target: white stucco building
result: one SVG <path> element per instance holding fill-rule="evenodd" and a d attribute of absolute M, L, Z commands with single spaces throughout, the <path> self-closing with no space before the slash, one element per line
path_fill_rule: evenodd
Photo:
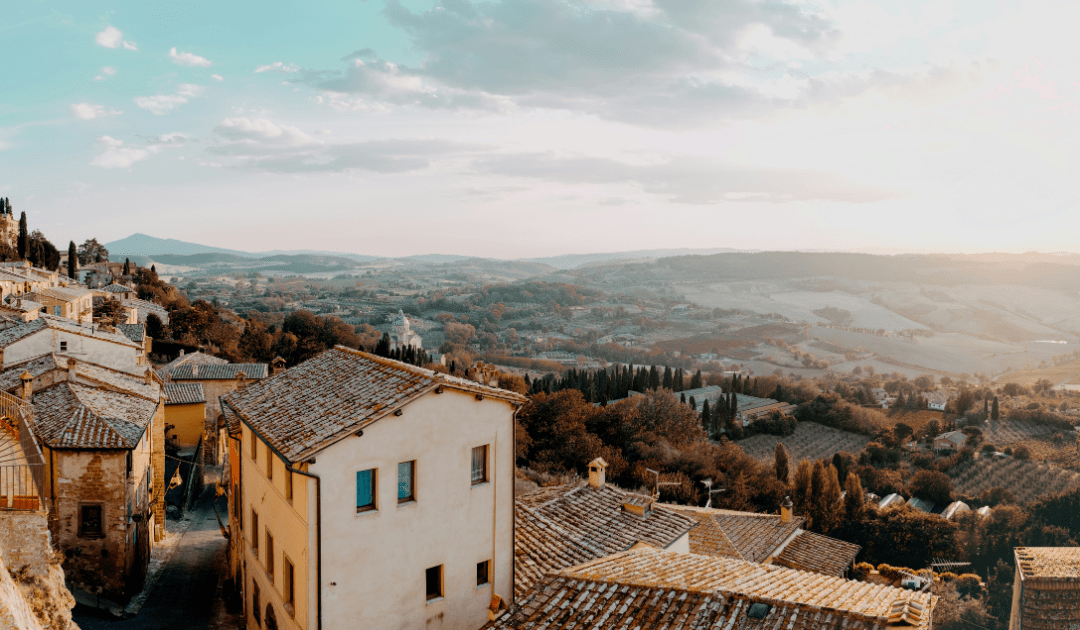
<path fill-rule="evenodd" d="M 513 597 L 514 457 L 514 412 L 526 399 L 515 393 L 465 379 L 451 377 L 338 346 L 298 366 L 224 397 L 222 406 L 231 438 L 230 520 L 240 528 L 231 540 L 241 568 L 247 627 L 291 628 L 470 629 L 484 625 L 494 595 L 509 603 Z"/>
<path fill-rule="evenodd" d="M 97 324 L 83 324 L 67 318 L 42 314 L 30 321 L 0 330 L 0 369 L 51 353 L 74 357 L 79 360 L 123 370 L 145 372 L 146 359 L 144 345 L 131 339 L 119 330 Z"/>

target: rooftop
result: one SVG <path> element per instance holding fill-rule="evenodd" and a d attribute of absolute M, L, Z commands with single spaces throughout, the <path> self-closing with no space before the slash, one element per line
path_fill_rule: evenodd
<path fill-rule="evenodd" d="M 206 365 L 212 365 L 227 364 L 228 360 L 204 353 L 200 351 L 190 353 L 180 354 L 177 358 L 158 368 L 159 373 L 164 373 L 179 365 L 191 364 Z"/>
<path fill-rule="evenodd" d="M 380 419 L 418 396 L 442 386 L 488 396 L 518 405 L 528 400 L 519 394 L 343 347 L 338 345 L 291 369 L 254 383 L 225 397 L 224 401 L 280 454 L 291 462 L 303 460 L 360 428 Z M 176 371 L 193 366 L 181 366 L 173 370 L 174 379 Z"/>
<path fill-rule="evenodd" d="M 62 382 L 34 393 L 35 432 L 44 443 L 53 448 L 127 449 L 137 446 L 154 414 L 158 403 L 140 397 L 69 382 Z"/>
<path fill-rule="evenodd" d="M 43 314 L 37 318 L 20 325 L 0 331 L 0 348 L 8 346 L 22 339 L 47 328 L 112 342 L 117 344 L 142 348 L 141 344 L 136 343 L 121 333 L 106 328 L 98 324 L 82 324 L 70 319 Z"/>
<path fill-rule="evenodd" d="M 774 560 L 775 564 L 799 570 L 840 577 L 852 566 L 862 547 L 812 532 L 805 531 L 798 534 L 781 552 Z"/>
<path fill-rule="evenodd" d="M 28 294 L 29 298 L 36 301 L 36 296 L 42 296 L 61 301 L 73 301 L 91 295 L 92 292 L 88 289 L 80 287 L 53 287 L 39 289 Z"/>
<path fill-rule="evenodd" d="M 905 616 L 911 627 L 928 628 L 928 610 L 934 602 L 930 594 L 745 561 L 727 557 L 711 557 L 638 548 L 596 560 L 549 575 L 526 595 L 506 614 L 485 626 L 490 629 L 575 628 L 708 629 L 757 627 L 808 630 L 812 628 L 881 629 Z"/>
<path fill-rule="evenodd" d="M 112 283 L 101 288 L 100 290 L 104 292 L 113 293 L 117 293 L 134 292 L 135 288 L 124 285 L 116 283 Z"/>
<path fill-rule="evenodd" d="M 1080 583 L 1080 548 L 1072 547 L 1017 547 L 1015 552 L 1017 563 L 1023 580 L 1034 579 L 1053 579 L 1074 581 Z"/>
<path fill-rule="evenodd" d="M 159 370 L 163 375 L 168 374 L 173 381 L 188 380 L 233 380 L 238 378 L 241 371 L 247 379 L 265 379 L 268 375 L 268 365 L 259 363 L 196 364 L 179 365 L 167 370 Z"/>
<path fill-rule="evenodd" d="M 166 405 L 192 404 L 206 403 L 202 383 L 171 383 L 164 386 L 164 392 L 167 398 Z"/>
<path fill-rule="evenodd" d="M 765 514 L 688 506 L 664 505 L 669 509 L 676 511 L 698 522 L 703 522 L 709 524 L 699 536 L 696 529 L 691 532 L 691 544 L 697 537 L 699 551 L 705 555 L 736 557 L 753 562 L 760 562 L 766 560 L 774 550 L 791 537 L 803 524 L 805 519 L 801 517 L 793 517 L 789 523 L 783 523 L 779 515 Z M 715 536 L 711 533 L 713 524 L 724 533 L 726 541 L 718 538 L 715 548 L 709 546 Z M 727 542 L 735 550 L 735 554 L 727 553 Z"/>

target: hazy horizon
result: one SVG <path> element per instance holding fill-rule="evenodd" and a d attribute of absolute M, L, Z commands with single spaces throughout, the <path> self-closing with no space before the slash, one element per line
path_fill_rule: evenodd
<path fill-rule="evenodd" d="M 397 257 L 436 252 L 506 258 L 674 248 L 945 253 L 1069 251 L 1079 222 L 1069 164 L 1075 162 L 1080 65 L 1070 43 L 1073 9 L 1044 3 L 858 3 L 844 0 L 716 3 L 667 0 L 503 0 L 486 4 L 390 0 L 350 3 L 166 7 L 132 2 L 12 6 L 2 42 L 12 62 L 0 107 L 0 191 L 58 246 L 92 237 L 106 243 L 140 231 L 216 247 L 251 251 L 312 249 Z"/>

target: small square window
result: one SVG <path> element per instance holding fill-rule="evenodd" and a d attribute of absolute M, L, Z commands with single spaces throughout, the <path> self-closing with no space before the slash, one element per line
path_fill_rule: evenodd
<path fill-rule="evenodd" d="M 398 464 L 398 503 L 403 503 L 415 500 L 415 481 L 414 477 L 415 467 L 415 461 L 403 462 Z"/>
<path fill-rule="evenodd" d="M 66 341 L 60 341 L 60 351 L 65 353 L 68 349 L 68 342 Z"/>
<path fill-rule="evenodd" d="M 80 506 L 79 536 L 89 538 L 99 538 L 104 536 L 103 523 L 103 506 L 99 504 L 94 505 L 84 505 Z"/>
<path fill-rule="evenodd" d="M 376 509 L 376 469 L 370 469 L 356 472 L 356 508 L 357 512 L 371 511 Z"/>
<path fill-rule="evenodd" d="M 471 483 L 474 485 L 487 482 L 488 478 L 487 462 L 488 458 L 488 445 L 483 445 L 472 449 L 471 476 Z"/>
<path fill-rule="evenodd" d="M 476 584 L 478 587 L 487 585 L 490 581 L 490 561 L 488 560 L 476 564 Z"/>
<path fill-rule="evenodd" d="M 426 600 L 431 600 L 439 598 L 443 596 L 443 568 L 441 564 L 437 566 L 426 569 Z"/>

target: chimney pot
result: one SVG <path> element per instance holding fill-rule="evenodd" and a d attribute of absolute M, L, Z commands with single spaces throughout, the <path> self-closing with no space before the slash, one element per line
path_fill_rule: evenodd
<path fill-rule="evenodd" d="M 30 403 L 33 391 L 33 382 L 34 378 L 28 371 L 24 371 L 20 377 L 22 384 L 22 398 L 25 402 Z"/>
<path fill-rule="evenodd" d="M 793 515 L 793 504 L 789 496 L 786 496 L 784 502 L 781 507 L 781 523 L 791 523 Z"/>
<path fill-rule="evenodd" d="M 598 457 L 588 464 L 589 475 L 589 485 L 594 488 L 599 489 L 603 488 L 606 483 L 606 470 L 608 463 L 603 459 Z"/>
<path fill-rule="evenodd" d="M 70 382 L 74 382 L 76 379 L 76 368 L 77 362 L 75 358 L 69 357 L 67 360 L 67 377 Z"/>

